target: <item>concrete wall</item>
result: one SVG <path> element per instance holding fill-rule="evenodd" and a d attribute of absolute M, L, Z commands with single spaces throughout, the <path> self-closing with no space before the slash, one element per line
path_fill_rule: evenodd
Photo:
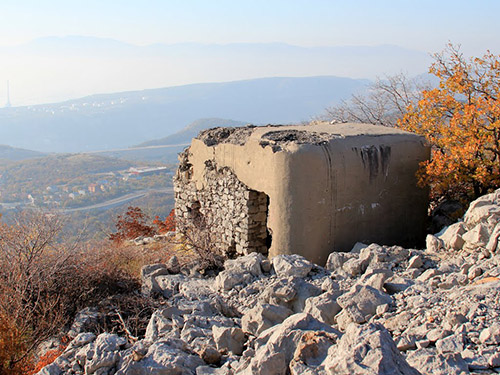
<path fill-rule="evenodd" d="M 298 253 L 319 264 L 323 264 L 331 251 L 349 251 L 356 241 L 411 246 L 424 238 L 427 203 L 427 191 L 417 187 L 415 176 L 419 163 L 429 158 L 430 150 L 421 137 L 392 128 L 361 124 L 318 124 L 305 126 L 261 127 L 207 131 L 192 141 L 182 167 L 189 170 L 189 180 L 200 192 L 209 189 L 210 181 L 205 177 L 207 161 L 219 168 L 228 168 L 247 189 L 265 193 L 269 198 L 267 227 L 272 237 L 269 253 L 270 257 L 283 253 Z M 187 181 L 177 182 L 178 189 L 182 189 Z M 179 210 L 184 203 L 180 202 L 176 206 Z"/>

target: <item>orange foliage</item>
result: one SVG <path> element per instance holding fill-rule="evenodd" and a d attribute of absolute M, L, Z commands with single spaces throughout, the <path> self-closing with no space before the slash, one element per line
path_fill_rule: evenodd
<path fill-rule="evenodd" d="M 41 356 L 31 372 L 28 372 L 28 374 L 35 374 L 40 371 L 40 370 L 46 366 L 51 364 L 52 363 L 63 353 L 66 348 L 68 344 L 67 343 L 59 345 L 59 347 L 55 349 L 49 350 L 43 355 Z"/>
<path fill-rule="evenodd" d="M 24 353 L 28 347 L 26 341 L 21 338 L 19 329 L 15 324 L 13 320 L 3 315 L 0 315 L 0 374 L 11 375 L 25 374 L 27 369 L 29 369 L 30 365 L 27 358 L 19 359 L 20 353 Z"/>
<path fill-rule="evenodd" d="M 126 214 L 118 216 L 116 224 L 117 232 L 109 235 L 109 239 L 117 243 L 127 240 L 136 238 L 140 236 L 145 236 L 147 237 L 156 234 L 155 229 L 151 226 L 146 224 L 148 217 L 139 207 L 128 206 Z"/>
<path fill-rule="evenodd" d="M 398 123 L 398 127 L 424 135 L 432 147 L 432 159 L 422 165 L 419 175 L 420 183 L 431 187 L 431 194 L 433 198 L 441 196 L 469 201 L 491 190 L 500 187 L 500 58 L 488 52 L 481 58 L 465 59 L 457 47 L 449 45 L 443 53 L 434 55 L 436 61 L 429 71 L 440 79 L 439 88 L 423 91 L 423 98 L 415 105 L 409 105 L 407 114 Z"/>
<path fill-rule="evenodd" d="M 157 215 L 155 218 L 153 222 L 153 224 L 157 226 L 158 230 L 159 233 L 163 234 L 169 232 L 175 231 L 176 227 L 175 216 L 175 209 L 172 209 L 168 216 L 166 217 L 164 221 L 161 221 L 159 217 Z"/>

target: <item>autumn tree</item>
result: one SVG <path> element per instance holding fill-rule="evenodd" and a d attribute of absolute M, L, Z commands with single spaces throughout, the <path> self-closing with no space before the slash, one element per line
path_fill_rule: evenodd
<path fill-rule="evenodd" d="M 430 72 L 440 79 L 439 86 L 422 92 L 422 98 L 416 103 L 410 103 L 406 114 L 397 122 L 400 128 L 423 135 L 432 146 L 432 159 L 423 164 L 419 175 L 421 184 L 430 185 L 433 198 L 442 197 L 469 201 L 500 186 L 500 57 L 487 52 L 483 57 L 465 58 L 459 48 L 450 44 L 443 52 L 434 55 L 435 61 L 430 68 Z"/>

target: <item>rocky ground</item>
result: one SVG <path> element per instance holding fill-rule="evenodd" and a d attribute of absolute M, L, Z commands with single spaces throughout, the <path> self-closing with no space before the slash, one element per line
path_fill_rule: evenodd
<path fill-rule="evenodd" d="M 213 278 L 182 270 L 175 263 L 150 265 L 143 269 L 143 293 L 161 294 L 166 303 L 152 315 L 144 338 L 134 342 L 113 334 L 105 333 L 97 335 L 73 329 L 76 336 L 61 356 L 38 374 L 225 374 L 436 374 L 500 374 L 500 189 L 473 202 L 461 222 L 452 225 L 435 236 L 428 235 L 426 250 L 357 244 L 350 253 L 332 253 L 324 269 L 297 255 L 282 255 L 269 260 L 256 253 L 225 262 L 225 270 Z"/>

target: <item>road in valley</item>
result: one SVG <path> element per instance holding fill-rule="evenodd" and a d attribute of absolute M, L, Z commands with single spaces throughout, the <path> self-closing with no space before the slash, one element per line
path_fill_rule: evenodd
<path fill-rule="evenodd" d="M 169 188 L 165 189 L 155 189 L 143 190 L 127 194 L 120 197 L 114 198 L 110 200 L 102 202 L 87 206 L 74 208 L 62 209 L 56 210 L 56 211 L 64 214 L 74 212 L 108 208 L 119 205 L 131 200 L 143 197 L 149 193 L 173 193 L 173 188 Z"/>

